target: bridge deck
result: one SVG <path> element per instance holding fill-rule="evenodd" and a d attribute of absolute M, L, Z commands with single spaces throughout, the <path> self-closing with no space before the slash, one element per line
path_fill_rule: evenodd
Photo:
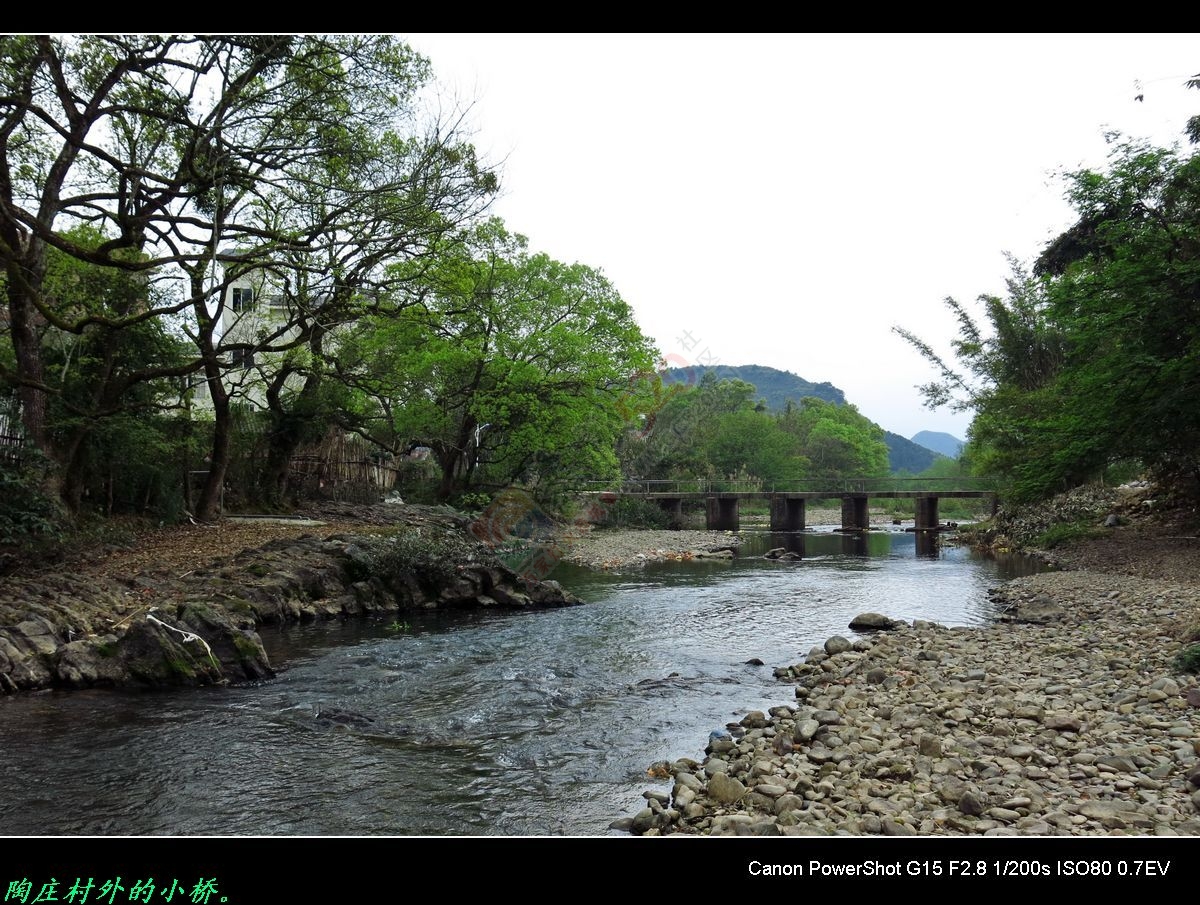
<path fill-rule="evenodd" d="M 655 500 L 704 500 L 713 498 L 722 499 L 772 499 L 809 500 L 859 498 L 922 499 L 934 497 L 939 498 L 987 498 L 995 496 L 995 492 L 988 490 L 938 490 L 822 491 L 788 492 L 784 491 L 592 491 L 590 495 L 605 495 L 624 496 Z"/>

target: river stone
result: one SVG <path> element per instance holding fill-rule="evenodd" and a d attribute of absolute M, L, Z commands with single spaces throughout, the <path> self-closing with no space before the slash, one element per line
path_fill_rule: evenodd
<path fill-rule="evenodd" d="M 707 748 L 708 752 L 712 754 L 720 754 L 728 752 L 734 748 L 737 744 L 727 735 L 714 737 L 713 739 L 710 735 L 711 740 Z"/>
<path fill-rule="evenodd" d="M 769 725 L 769 721 L 765 713 L 759 710 L 748 712 L 739 723 L 743 726 L 752 729 L 760 729 Z"/>
<path fill-rule="evenodd" d="M 773 809 L 776 815 L 782 815 L 788 812 L 802 810 L 805 806 L 805 799 L 797 795 L 788 793 L 781 796 L 775 800 Z"/>
<path fill-rule="evenodd" d="M 849 624 L 849 628 L 859 631 L 869 631 L 892 630 L 902 623 L 878 613 L 870 612 L 864 612 L 854 617 Z"/>
<path fill-rule="evenodd" d="M 886 836 L 913 836 L 917 835 L 917 831 L 912 827 L 902 823 L 888 819 L 882 819 L 881 824 L 882 834 Z"/>
<path fill-rule="evenodd" d="M 1128 810 L 1128 806 L 1120 802 L 1106 801 L 1089 801 L 1081 804 L 1078 809 L 1079 814 L 1087 818 L 1100 821 L 1117 817 Z"/>
<path fill-rule="evenodd" d="M 849 651 L 853 648 L 850 641 L 842 636 L 832 636 L 825 641 L 824 646 L 825 652 L 831 656 Z"/>
<path fill-rule="evenodd" d="M 1200 788 L 1200 763 L 1197 763 L 1187 770 L 1185 777 L 1185 781 L 1190 785 L 1197 788 Z"/>
<path fill-rule="evenodd" d="M 1117 772 L 1137 772 L 1138 768 L 1131 758 L 1122 756 L 1107 756 L 1099 758 L 1096 762 L 1100 767 L 1107 767 Z"/>
<path fill-rule="evenodd" d="M 941 740 L 929 734 L 925 734 L 921 736 L 918 748 L 920 754 L 935 758 L 941 757 L 943 748 Z"/>
<path fill-rule="evenodd" d="M 674 806 L 678 809 L 684 809 L 695 800 L 697 793 L 690 788 L 677 786 L 674 791 Z"/>
<path fill-rule="evenodd" d="M 880 667 L 876 667 L 866 672 L 866 681 L 870 684 L 882 684 L 886 681 L 888 674 L 886 670 Z"/>
<path fill-rule="evenodd" d="M 642 835 L 654 826 L 655 820 L 655 813 L 649 808 L 644 808 L 632 819 L 630 830 L 634 835 Z"/>
<path fill-rule="evenodd" d="M 1200 708 L 1200 687 L 1191 687 L 1187 690 L 1186 697 L 1187 704 L 1192 707 Z"/>
<path fill-rule="evenodd" d="M 837 711 L 825 709 L 827 710 L 817 710 L 812 714 L 812 718 L 822 725 L 835 725 L 841 723 L 841 716 Z"/>
<path fill-rule="evenodd" d="M 986 807 L 986 798 L 973 791 L 969 790 L 962 794 L 958 802 L 958 808 L 961 813 L 968 816 L 978 816 L 982 815 Z"/>
<path fill-rule="evenodd" d="M 793 732 L 793 738 L 795 742 L 800 743 L 808 742 L 816 735 L 820 728 L 820 723 L 814 719 L 808 719 L 797 722 Z"/>
<path fill-rule="evenodd" d="M 1022 601 L 1016 608 L 1001 615 L 1000 620 L 1005 622 L 1043 624 L 1060 619 L 1065 616 L 1065 611 L 1062 607 L 1050 600 L 1035 600 L 1031 601 Z"/>
<path fill-rule="evenodd" d="M 710 777 L 729 771 L 730 766 L 728 762 L 722 759 L 713 757 L 708 759 L 704 766 L 704 772 Z"/>
<path fill-rule="evenodd" d="M 773 800 L 785 795 L 788 790 L 783 786 L 771 783 L 763 783 L 756 786 L 754 791 Z"/>
<path fill-rule="evenodd" d="M 1047 728 L 1062 732 L 1078 733 L 1082 727 L 1082 721 L 1077 717 L 1068 713 L 1050 713 L 1045 715 L 1043 723 Z"/>
<path fill-rule="evenodd" d="M 730 804 L 739 800 L 746 794 L 746 787 L 742 782 L 723 772 L 718 772 L 711 777 L 708 786 L 708 794 L 721 803 Z"/>

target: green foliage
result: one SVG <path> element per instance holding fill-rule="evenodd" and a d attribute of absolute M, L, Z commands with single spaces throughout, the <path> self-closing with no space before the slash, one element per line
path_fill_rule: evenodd
<path fill-rule="evenodd" d="M 843 477 L 873 477 L 887 474 L 888 451 L 880 428 L 861 415 L 854 406 L 808 397 L 798 403 L 786 402 L 783 411 L 773 414 L 756 398 L 755 387 L 741 380 L 719 380 L 714 371 L 707 371 L 696 386 L 687 390 L 672 388 L 647 430 L 625 435 L 619 452 L 626 473 L 644 479 L 704 479 L 708 481 L 752 482 L 781 487 L 804 480 L 828 480 Z"/>
<path fill-rule="evenodd" d="M 892 432 L 884 431 L 884 441 L 887 445 L 889 467 L 893 474 L 901 472 L 920 473 L 931 466 L 940 458 L 938 453 Z"/>
<path fill-rule="evenodd" d="M 468 512 L 478 512 L 484 510 L 492 501 L 493 495 L 485 492 L 469 492 L 460 494 L 455 503 L 455 508 Z"/>
<path fill-rule="evenodd" d="M 621 497 L 605 507 L 603 524 L 607 527 L 618 528 L 644 528 L 663 529 L 671 527 L 670 515 L 653 501 L 632 497 Z"/>
<path fill-rule="evenodd" d="M 41 485 L 45 475 L 45 466 L 34 451 L 26 451 L 21 461 L 0 456 L 0 550 L 9 547 L 19 550 L 24 550 L 43 541 L 57 539 L 63 531 L 55 501 L 43 492 Z"/>
<path fill-rule="evenodd" d="M 214 375 L 234 369 L 234 354 L 285 355 L 306 349 L 314 337 L 371 309 L 392 285 L 386 263 L 430 256 L 465 222 L 478 215 L 498 183 L 451 123 L 416 123 L 419 92 L 431 77 L 430 63 L 393 35 L 136 35 L 15 35 L 0 38 L 0 89 L 3 129 L 0 194 L 5 223 L 0 266 L 9 313 L 0 360 L 0 380 L 19 394 L 26 439 L 56 462 L 64 499 L 71 508 L 96 491 L 87 468 L 105 456 L 96 433 L 103 421 L 123 413 L 138 417 L 179 403 L 178 379 L 207 372 L 215 420 L 202 516 L 211 512 L 229 460 L 226 396 Z M 240 332 L 223 328 L 220 281 L 250 269 L 278 276 L 288 304 L 275 308 L 285 322 Z M 276 465 L 308 427 L 318 429 L 339 414 L 324 398 L 306 397 L 297 406 L 280 405 L 272 438 Z M 319 371 L 319 355 L 304 363 L 306 377 Z"/>
<path fill-rule="evenodd" d="M 797 439 L 808 462 L 808 477 L 834 481 L 840 477 L 881 477 L 888 473 L 888 452 L 882 429 L 860 414 L 854 405 L 838 405 L 810 397 L 799 408 L 789 407 L 780 417 L 780 426 Z"/>
<path fill-rule="evenodd" d="M 371 563 L 370 574 L 385 577 L 414 577 L 426 591 L 435 592 L 456 580 L 461 564 L 472 562 L 495 565 L 494 558 L 456 530 L 432 528 L 405 528 L 384 539 L 366 545 L 366 554 Z"/>
<path fill-rule="evenodd" d="M 601 272 L 579 264 L 567 265 L 528 250 L 526 238 L 508 232 L 497 219 L 474 229 L 460 249 L 413 274 L 397 266 L 396 278 L 410 278 L 422 301 L 417 305 L 400 300 L 394 309 L 364 320 L 342 347 L 343 372 L 350 374 L 364 412 L 386 412 L 387 422 L 374 421 L 389 434 L 388 445 L 420 444 L 432 448 L 442 474 L 442 499 L 476 481 L 500 484 L 519 482 L 535 487 L 579 478 L 616 476 L 615 438 L 635 412 L 630 410 L 630 376 L 649 372 L 654 353 L 628 306 Z"/>
<path fill-rule="evenodd" d="M 1055 524 L 1034 539 L 1033 546 L 1037 548 L 1048 550 L 1079 540 L 1089 539 L 1103 535 L 1104 531 L 1091 520 Z"/>
<path fill-rule="evenodd" d="M 705 374 L 711 374 L 719 381 L 738 381 L 752 385 L 757 398 L 761 398 L 771 412 L 782 412 L 788 403 L 798 404 L 806 398 L 813 397 L 837 404 L 845 404 L 846 400 L 843 392 L 828 382 L 812 383 L 792 373 L 765 366 L 755 365 L 736 366 L 717 365 L 713 366 L 678 367 L 665 369 L 662 373 L 663 381 L 670 386 L 679 386 L 685 389 L 695 387 Z"/>
<path fill-rule="evenodd" d="M 1174 658 L 1172 662 L 1173 669 L 1180 673 L 1200 673 L 1200 644 L 1191 644 L 1180 651 Z"/>
<path fill-rule="evenodd" d="M 1098 478 L 1118 462 L 1139 462 L 1159 478 L 1200 486 L 1200 363 L 1200 158 L 1112 136 L 1108 169 L 1065 173 L 1067 196 L 1079 216 L 1076 224 L 1048 245 L 1030 274 L 1014 262 L 1006 298 L 980 297 L 991 329 L 986 334 L 958 302 L 946 300 L 961 328 L 953 344 L 963 374 L 946 365 L 925 343 L 900 328 L 896 330 L 939 369 L 941 378 L 923 388 L 928 403 L 976 410 L 968 448 L 977 471 L 1004 477 L 1007 497 L 1015 501 L 1039 499 Z"/>

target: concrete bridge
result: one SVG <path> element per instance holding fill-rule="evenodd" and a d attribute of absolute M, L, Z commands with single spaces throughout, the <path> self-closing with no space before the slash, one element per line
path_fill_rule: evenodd
<path fill-rule="evenodd" d="M 783 532 L 804 530 L 807 501 L 838 499 L 841 505 L 841 530 L 851 533 L 869 530 L 869 500 L 874 499 L 911 499 L 915 501 L 915 531 L 940 531 L 939 500 L 945 498 L 989 499 L 994 514 L 998 496 L 982 482 L 969 479 L 884 478 L 880 479 L 849 479 L 818 486 L 764 487 L 760 482 L 682 481 L 627 481 L 617 489 L 589 490 L 604 502 L 629 497 L 655 501 L 670 515 L 672 525 L 677 526 L 682 522 L 682 505 L 685 500 L 704 500 L 706 509 L 706 527 L 711 530 L 739 530 L 739 503 L 745 499 L 767 499 L 770 503 L 770 530 Z"/>

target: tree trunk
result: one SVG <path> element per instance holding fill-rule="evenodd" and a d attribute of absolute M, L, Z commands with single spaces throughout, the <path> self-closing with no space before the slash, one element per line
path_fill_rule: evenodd
<path fill-rule="evenodd" d="M 229 393 L 224 384 L 221 364 L 214 339 L 217 324 L 206 308 L 205 275 L 202 267 L 198 267 L 190 273 L 192 305 L 198 326 L 197 346 L 203 360 L 207 386 L 213 406 L 214 422 L 212 442 L 208 458 L 208 471 L 196 508 L 195 517 L 201 521 L 212 521 L 220 515 L 223 490 L 231 452 L 233 428 Z"/>
<path fill-rule="evenodd" d="M 215 520 L 221 513 L 223 489 L 230 456 L 232 433 L 232 420 L 228 393 L 221 383 L 219 372 L 215 378 L 210 377 L 209 385 L 214 407 L 214 425 L 212 445 L 210 450 L 207 473 L 197 506 L 196 516 L 199 521 Z"/>
<path fill-rule="evenodd" d="M 46 392 L 40 386 L 45 382 L 39 334 L 37 327 L 38 313 L 31 294 L 34 286 L 40 286 L 45 270 L 44 253 L 29 252 L 22 261 L 9 263 L 7 279 L 9 334 L 15 357 L 18 397 L 21 409 L 21 418 L 26 440 L 52 459 L 46 428 Z"/>
<path fill-rule="evenodd" d="M 282 396 L 288 376 L 296 371 L 286 367 L 272 381 L 267 391 L 266 396 L 271 418 L 267 458 L 264 468 L 262 483 L 264 495 L 268 501 L 277 504 L 285 501 L 291 460 L 302 444 L 306 435 L 311 433 L 313 419 L 317 416 L 315 400 L 321 388 L 322 374 L 319 363 L 323 350 L 322 346 L 325 330 L 314 326 L 309 345 L 316 366 L 308 372 L 300 392 L 292 404 L 293 410 L 289 412 L 285 408 Z"/>

